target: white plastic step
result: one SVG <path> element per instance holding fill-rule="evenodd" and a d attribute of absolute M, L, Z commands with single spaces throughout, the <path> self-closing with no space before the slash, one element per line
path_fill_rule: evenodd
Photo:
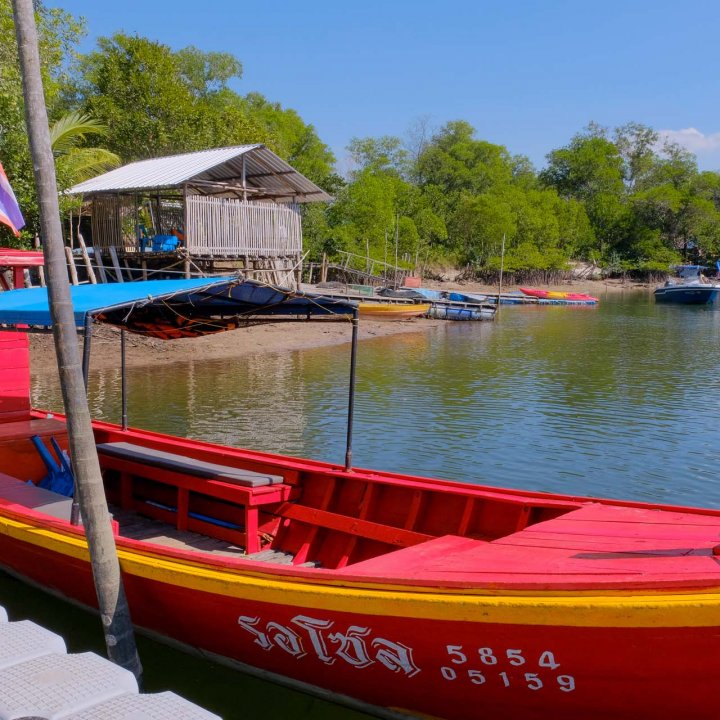
<path fill-rule="evenodd" d="M 71 715 L 63 716 L 63 720 L 222 720 L 219 716 L 209 712 L 171 692 L 142 695 L 128 694 L 116 697 Z"/>
<path fill-rule="evenodd" d="M 30 621 L 26 621 L 0 623 L 0 670 L 4 668 L 48 654 L 66 654 L 66 646 L 62 637 Z"/>
<path fill-rule="evenodd" d="M 0 670 L 0 720 L 15 720 L 26 717 L 39 717 L 49 720 L 56 720 L 122 694 L 138 692 L 137 683 L 132 673 L 92 653 L 84 653 L 75 655 L 49 654 Z"/>

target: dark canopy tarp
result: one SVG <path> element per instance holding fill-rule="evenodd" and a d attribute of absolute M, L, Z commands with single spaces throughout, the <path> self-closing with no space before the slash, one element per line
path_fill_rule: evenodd
<path fill-rule="evenodd" d="M 73 286 L 71 290 L 76 326 L 84 327 L 87 315 L 97 321 L 123 327 L 130 331 L 164 339 L 195 336 L 217 332 L 263 321 L 351 315 L 355 309 L 353 303 L 335 300 L 308 293 L 297 293 L 234 276 L 214 279 L 202 278 L 183 280 L 154 280 L 142 282 Z M 0 326 L 48 326 L 52 324 L 46 288 L 32 288 L 0 292 Z"/>

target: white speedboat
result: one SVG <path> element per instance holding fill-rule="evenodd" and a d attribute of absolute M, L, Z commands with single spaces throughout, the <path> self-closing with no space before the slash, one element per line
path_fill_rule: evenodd
<path fill-rule="evenodd" d="M 664 285 L 657 288 L 654 293 L 657 302 L 699 305 L 709 305 L 716 304 L 720 295 L 720 283 L 712 283 L 702 274 L 703 266 L 693 265 L 675 266 L 676 277 L 668 280 Z"/>

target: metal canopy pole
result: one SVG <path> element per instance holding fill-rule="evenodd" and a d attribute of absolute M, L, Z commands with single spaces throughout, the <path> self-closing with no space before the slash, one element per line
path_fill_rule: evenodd
<path fill-rule="evenodd" d="M 345 459 L 345 472 L 351 471 L 352 465 L 352 440 L 354 409 L 356 374 L 357 348 L 359 320 L 358 315 L 358 307 L 353 310 L 352 327 L 351 354 L 350 374 L 347 430 L 346 448 Z"/>
<path fill-rule="evenodd" d="M 120 330 L 121 353 L 121 401 L 122 405 L 121 424 L 123 430 L 128 430 L 127 395 L 126 366 L 126 333 L 124 328 Z"/>

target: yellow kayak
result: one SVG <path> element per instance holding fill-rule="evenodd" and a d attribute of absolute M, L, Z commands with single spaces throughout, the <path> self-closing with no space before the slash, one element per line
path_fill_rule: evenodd
<path fill-rule="evenodd" d="M 430 308 L 430 303 L 417 304 L 399 303 L 382 303 L 364 302 L 358 304 L 359 315 L 365 318 L 377 320 L 402 320 L 421 316 L 427 314 Z"/>

